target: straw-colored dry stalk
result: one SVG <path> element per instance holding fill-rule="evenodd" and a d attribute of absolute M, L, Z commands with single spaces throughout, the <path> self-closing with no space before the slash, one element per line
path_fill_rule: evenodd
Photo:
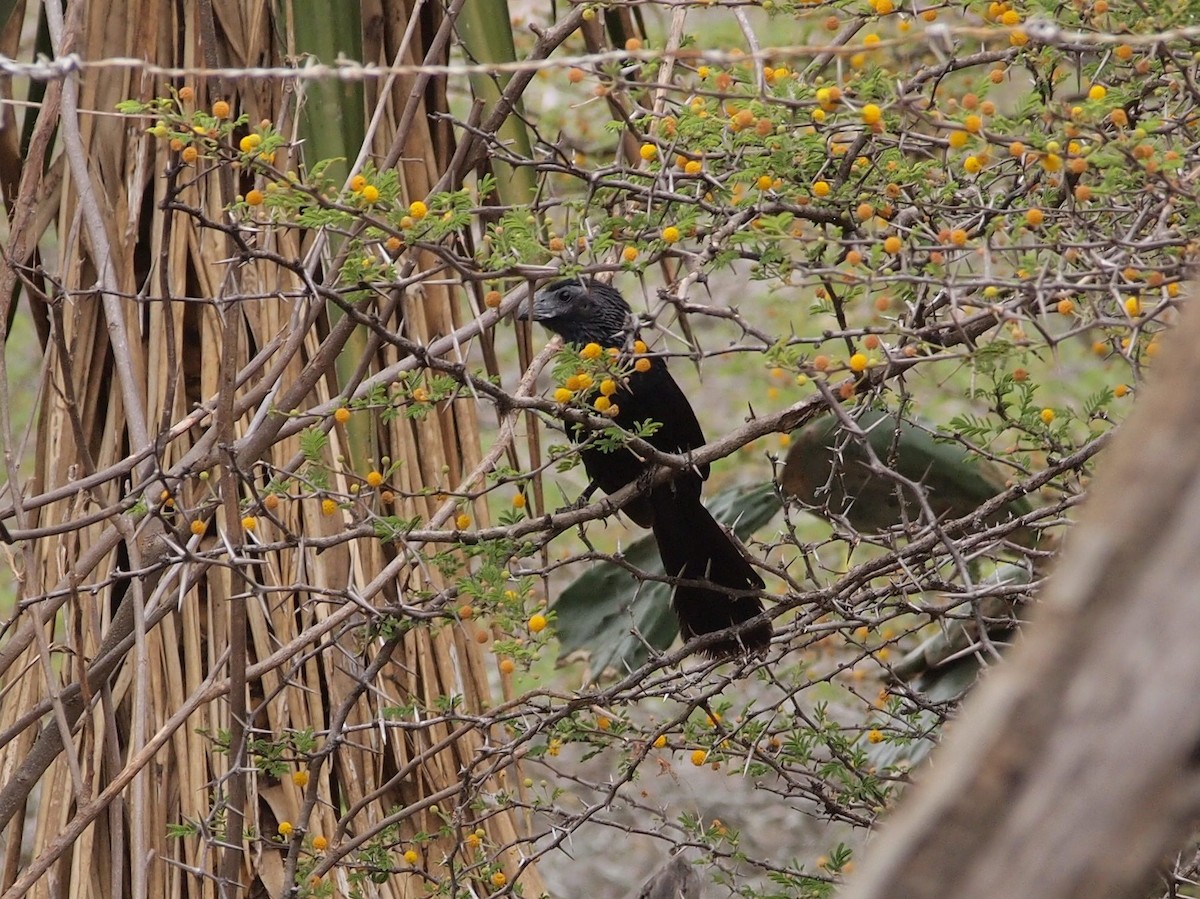
<path fill-rule="evenodd" d="M 394 632 L 383 626 L 377 610 L 446 588 L 446 577 L 395 545 L 366 538 L 318 550 L 304 542 L 343 533 L 354 513 L 350 502 L 329 513 L 308 489 L 291 411 L 325 408 L 305 422 L 329 429 L 322 496 L 351 497 L 361 475 L 390 456 L 399 500 L 387 513 L 429 521 L 452 511 L 436 493 L 454 491 L 480 460 L 480 434 L 471 400 L 447 401 L 419 420 L 370 416 L 334 426 L 329 403 L 364 377 L 403 360 L 400 350 L 378 339 L 310 289 L 334 284 L 339 241 L 323 233 L 265 227 L 250 238 L 261 257 L 253 261 L 217 226 L 244 185 L 200 162 L 189 166 L 145 132 L 151 121 L 112 114 L 119 100 L 163 96 L 168 85 L 112 69 L 49 85 L 23 161 L 12 127 L 4 131 L 5 186 L 15 225 L 0 286 L 6 304 L 16 284 L 45 341 L 33 478 L 10 459 L 8 504 L 15 504 L 21 589 L 0 649 L 0 815 L 5 839 L 0 896 L 220 896 L 223 878 L 243 886 L 227 894 L 284 896 L 292 883 L 311 890 L 333 877 L 335 894 L 346 895 L 358 870 L 364 896 L 425 896 L 427 881 L 411 871 L 453 860 L 467 881 L 497 869 L 518 876 L 515 850 L 491 849 L 492 869 L 472 868 L 462 837 L 482 829 L 484 847 L 512 847 L 521 821 L 503 807 L 468 814 L 468 800 L 515 784 L 513 772 L 478 764 L 486 733 L 424 718 L 452 695 L 472 714 L 489 703 L 487 656 L 468 624 Z M 72 4 L 65 22 L 50 0 L 53 49 L 88 58 L 135 56 L 163 65 L 280 65 L 289 51 L 298 9 L 264 2 L 143 3 L 116 16 L 106 3 Z M 407 197 L 424 198 L 444 172 L 454 150 L 448 131 L 430 120 L 445 91 L 411 79 L 370 84 L 365 108 L 380 113 L 370 146 L 376 158 L 398 166 Z M 357 309 L 409 340 L 424 343 L 462 327 L 461 290 L 443 282 L 359 299 Z M 447 54 L 447 21 L 428 4 L 409 2 L 365 10 L 367 61 L 419 63 L 429 51 Z M 226 97 L 254 123 L 267 118 L 300 137 L 302 116 L 322 117 L 277 81 L 192 82 L 196 106 Z M 366 877 L 366 866 L 320 867 L 324 855 L 357 840 L 356 852 L 386 845 L 395 870 Z M 520 873 L 527 896 L 542 891 L 535 868 Z M 263 500 L 271 480 L 287 485 L 278 506 Z M 16 55 L 20 28 L 8 28 L 3 53 Z M 0 400 L 6 433 L 11 433 L 12 394 Z M 297 170 L 295 151 L 274 160 L 279 169 Z M 193 518 L 208 525 L 198 538 L 188 528 Z M 417 275 L 429 258 L 405 262 Z M 393 719 L 394 707 L 419 710 Z M 418 863 L 401 861 L 414 846 Z"/>

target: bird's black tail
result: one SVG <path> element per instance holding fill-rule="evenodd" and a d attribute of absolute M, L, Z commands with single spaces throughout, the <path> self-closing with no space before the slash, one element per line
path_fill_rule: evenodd
<path fill-rule="evenodd" d="M 761 590 L 765 584 L 743 555 L 740 548 L 712 517 L 697 497 L 687 500 L 672 492 L 669 485 L 652 491 L 650 499 L 654 507 L 653 531 L 667 575 L 690 580 L 704 580 L 728 590 Z M 672 602 L 684 639 L 725 629 L 758 616 L 764 610 L 760 598 L 750 596 L 733 596 L 721 589 L 680 585 L 675 588 Z M 763 650 L 768 646 L 772 635 L 771 625 L 765 622 L 713 645 L 705 651 L 712 657 L 725 657 Z"/>

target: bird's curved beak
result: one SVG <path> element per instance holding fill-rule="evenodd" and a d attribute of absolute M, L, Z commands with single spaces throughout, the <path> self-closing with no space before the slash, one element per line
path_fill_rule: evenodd
<path fill-rule="evenodd" d="M 531 314 L 532 320 L 541 322 L 555 318 L 559 314 L 558 302 L 554 296 L 543 289 L 535 293 Z"/>

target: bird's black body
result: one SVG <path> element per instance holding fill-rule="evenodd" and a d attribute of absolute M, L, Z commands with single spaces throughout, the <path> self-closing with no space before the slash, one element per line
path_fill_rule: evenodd
<path fill-rule="evenodd" d="M 709 581 L 714 587 L 677 585 L 672 602 L 685 639 L 729 628 L 758 616 L 763 610 L 758 597 L 732 595 L 729 591 L 760 591 L 764 584 L 732 537 L 721 528 L 700 502 L 701 484 L 710 472 L 707 463 L 680 473 L 627 504 L 623 509 L 634 522 L 653 531 L 667 575 L 681 579 Z M 553 283 L 536 294 L 532 318 L 579 347 L 595 342 L 602 347 L 624 347 L 636 332 L 629 306 L 617 290 L 602 284 L 571 279 Z M 613 420 L 628 431 L 647 419 L 662 426 L 646 440 L 664 453 L 683 454 L 706 443 L 695 413 L 662 359 L 651 358 L 649 371 L 634 371 L 610 398 L 619 411 Z M 648 464 L 628 449 L 607 452 L 585 445 L 580 452 L 586 470 L 595 485 L 609 494 L 645 475 Z M 771 639 L 771 626 L 765 622 L 709 647 L 710 655 L 727 656 L 765 648 Z"/>

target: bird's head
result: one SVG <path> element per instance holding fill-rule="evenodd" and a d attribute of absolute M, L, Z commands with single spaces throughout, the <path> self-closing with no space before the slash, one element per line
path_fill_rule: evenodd
<path fill-rule="evenodd" d="M 581 344 L 595 342 L 605 346 L 616 346 L 623 343 L 623 334 L 631 324 L 632 316 L 630 308 L 619 292 L 613 288 L 595 281 L 583 281 L 573 278 L 554 282 L 543 288 L 535 295 L 532 313 L 533 320 L 540 322 L 570 343 Z"/>

